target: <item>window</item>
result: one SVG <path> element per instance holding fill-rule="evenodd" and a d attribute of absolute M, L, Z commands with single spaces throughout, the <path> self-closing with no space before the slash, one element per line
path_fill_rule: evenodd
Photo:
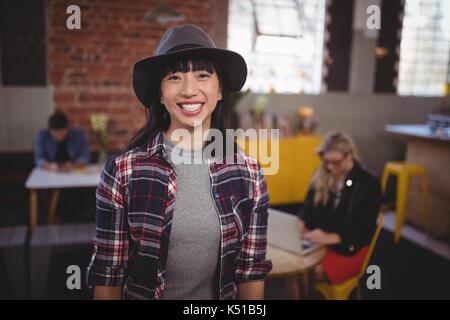
<path fill-rule="evenodd" d="M 15 86 L 23 86 L 46 85 L 46 58 L 45 35 L 44 0 L 2 0 L 0 3 L 0 30 L 1 58 L 2 84 L 6 86 L 10 85 Z"/>
<path fill-rule="evenodd" d="M 322 76 L 323 39 L 325 20 L 325 0 L 229 0 L 228 48 L 240 53 L 246 60 L 249 72 L 245 88 L 260 93 L 274 92 L 285 93 L 305 93 L 316 94 L 320 92 Z"/>
<path fill-rule="evenodd" d="M 400 48 L 400 56 L 397 92 L 401 95 L 434 96 L 442 96 L 444 93 L 444 85 L 448 81 L 450 49 L 450 1 L 446 0 L 406 0 L 405 7 L 405 12 L 403 20 L 402 36 Z"/>

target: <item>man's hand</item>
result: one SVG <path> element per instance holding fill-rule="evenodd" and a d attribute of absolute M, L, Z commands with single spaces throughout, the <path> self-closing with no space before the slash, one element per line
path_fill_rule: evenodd
<path fill-rule="evenodd" d="M 54 162 L 45 162 L 42 166 L 43 169 L 55 172 L 57 172 L 59 171 L 59 167 L 58 163 Z"/>
<path fill-rule="evenodd" d="M 308 240 L 312 242 L 324 244 L 337 244 L 341 242 L 340 236 L 336 233 L 332 233 L 324 232 L 323 230 L 319 229 L 315 229 L 313 230 L 308 232 L 302 235 L 303 238 Z"/>
<path fill-rule="evenodd" d="M 59 166 L 59 171 L 62 172 L 69 172 L 76 168 L 75 167 L 73 163 L 68 161 L 63 163 Z"/>
<path fill-rule="evenodd" d="M 60 164 L 56 162 L 45 162 L 42 166 L 43 169 L 55 172 L 69 172 L 76 169 L 84 168 L 85 166 L 83 162 L 79 161 L 71 162 L 73 161 L 68 161 L 61 164 Z"/>

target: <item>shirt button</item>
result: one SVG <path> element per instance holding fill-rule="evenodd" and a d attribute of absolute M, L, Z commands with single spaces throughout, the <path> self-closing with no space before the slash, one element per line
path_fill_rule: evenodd
<path fill-rule="evenodd" d="M 346 181 L 346 185 L 349 187 L 352 186 L 353 183 L 351 179 L 349 179 Z"/>
<path fill-rule="evenodd" d="M 218 198 L 220 197 L 220 194 L 219 193 L 215 193 L 215 197 Z"/>

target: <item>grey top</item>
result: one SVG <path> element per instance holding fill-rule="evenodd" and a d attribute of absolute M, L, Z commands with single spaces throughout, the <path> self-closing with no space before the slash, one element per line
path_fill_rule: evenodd
<path fill-rule="evenodd" d="M 174 164 L 177 177 L 174 210 L 169 245 L 166 269 L 164 277 L 166 284 L 162 299 L 168 300 L 201 299 L 219 299 L 220 247 L 221 243 L 219 217 L 211 195 L 211 182 L 209 172 L 208 163 L 202 160 L 202 149 L 182 149 L 176 146 L 164 134 L 164 143 L 167 149 L 168 156 Z M 181 154 L 185 160 L 191 158 L 191 164 L 175 160 Z M 194 164 L 194 158 L 199 162 L 205 163 Z"/>

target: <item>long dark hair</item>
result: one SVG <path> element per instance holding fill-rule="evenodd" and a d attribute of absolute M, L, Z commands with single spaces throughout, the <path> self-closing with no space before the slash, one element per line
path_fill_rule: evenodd
<path fill-rule="evenodd" d="M 216 72 L 222 92 L 222 99 L 218 102 L 216 107 L 211 116 L 211 128 L 218 129 L 224 137 L 229 124 L 229 112 L 228 103 L 229 89 L 228 80 L 221 67 L 218 63 L 208 58 L 197 55 L 188 55 L 176 55 L 167 59 L 160 69 L 156 79 L 154 78 L 153 84 L 147 91 L 146 101 L 150 102 L 147 104 L 146 114 L 147 120 L 144 126 L 133 136 L 128 145 L 127 150 L 146 145 L 154 139 L 159 132 L 168 130 L 170 123 L 170 116 L 165 107 L 160 103 L 161 91 L 161 81 L 169 73 L 181 72 L 185 73 L 191 70 L 192 65 L 192 71 L 205 70 L 211 73 Z"/>

